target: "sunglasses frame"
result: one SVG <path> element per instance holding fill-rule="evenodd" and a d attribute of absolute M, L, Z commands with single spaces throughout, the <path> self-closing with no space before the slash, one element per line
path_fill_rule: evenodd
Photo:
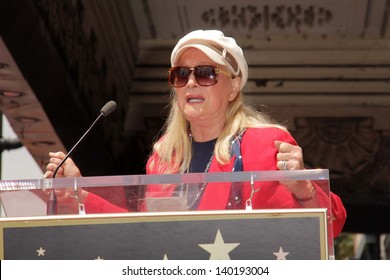
<path fill-rule="evenodd" d="M 229 73 L 226 71 L 222 70 L 217 67 L 213 65 L 198 65 L 194 67 L 177 66 L 171 67 L 168 71 L 168 84 L 172 87 L 177 88 L 184 87 L 188 82 L 191 75 L 192 74 L 197 72 L 194 72 L 196 68 L 203 67 L 208 67 L 212 68 L 215 72 L 215 83 L 208 85 L 203 85 L 199 83 L 197 75 L 195 73 L 194 75 L 196 82 L 201 86 L 211 86 L 217 84 L 219 75 L 220 74 L 230 77 L 233 79 L 236 77 L 234 74 Z M 171 76 L 173 71 L 178 68 L 185 68 L 189 70 L 190 71 L 186 81 L 182 86 L 175 86 L 175 85 L 171 83 Z"/>

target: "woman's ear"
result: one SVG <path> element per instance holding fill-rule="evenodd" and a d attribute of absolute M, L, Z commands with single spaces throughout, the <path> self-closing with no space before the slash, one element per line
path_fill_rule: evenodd
<path fill-rule="evenodd" d="M 237 77 L 232 80 L 232 91 L 229 97 L 229 101 L 233 101 L 238 95 L 240 91 L 241 81 L 241 77 Z"/>

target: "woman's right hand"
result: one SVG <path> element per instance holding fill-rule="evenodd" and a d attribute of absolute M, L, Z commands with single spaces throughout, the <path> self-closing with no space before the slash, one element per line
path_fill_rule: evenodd
<path fill-rule="evenodd" d="M 56 210 L 56 214 L 75 214 L 79 213 L 79 203 L 83 203 L 88 193 L 81 188 L 77 188 L 79 200 L 76 199 L 75 192 L 74 188 L 63 188 L 61 189 L 56 189 L 55 192 L 57 203 Z M 72 177 L 81 177 L 80 171 L 76 165 L 71 158 L 67 158 L 66 160 L 57 171 L 55 178 Z M 49 152 L 50 160 L 46 167 L 47 171 L 44 175 L 44 178 L 52 178 L 55 170 L 62 161 L 66 156 L 63 152 L 59 151 L 59 152 Z M 51 196 L 52 189 L 50 189 L 39 195 L 44 195 L 44 201 L 48 201 Z"/>
<path fill-rule="evenodd" d="M 62 165 L 58 170 L 55 177 L 57 178 L 68 177 L 80 177 L 81 175 L 80 171 L 76 165 L 71 158 L 68 158 Z M 66 155 L 62 152 L 49 152 L 50 160 L 47 166 L 47 170 L 45 174 L 44 173 L 44 178 L 52 178 L 54 172 L 58 166 L 65 157 Z"/>

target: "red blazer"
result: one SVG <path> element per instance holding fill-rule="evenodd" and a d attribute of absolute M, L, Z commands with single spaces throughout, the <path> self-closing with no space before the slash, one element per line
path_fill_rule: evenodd
<path fill-rule="evenodd" d="M 274 141 L 278 140 L 296 145 L 298 145 L 289 133 L 281 129 L 275 128 L 248 128 L 243 135 L 241 143 L 241 151 L 243 163 L 243 171 L 277 170 L 276 166 L 277 162 L 276 156 L 277 150 L 274 145 Z M 285 186 L 277 182 L 255 182 L 255 188 L 260 187 L 252 199 L 252 209 L 303 208 Z M 230 183 L 210 183 L 206 188 L 201 199 L 198 210 L 222 210 L 226 209 L 230 192 Z M 341 232 L 346 219 L 346 211 L 340 199 L 337 195 L 330 193 L 331 206 L 328 205 L 329 200 L 327 195 L 322 192 L 320 188 L 316 185 L 318 198 L 322 207 L 327 208 L 331 207 L 333 231 L 333 235 L 336 236 Z M 99 202 L 99 198 L 89 194 L 84 204 L 88 213 L 106 212 L 124 212 L 115 206 L 105 205 L 108 203 Z M 214 157 L 210 167 L 209 172 L 231 172 L 233 167 L 235 157 L 233 156 L 229 163 L 224 165 L 219 164 Z M 158 174 L 157 166 L 151 168 L 150 163 L 153 159 L 157 159 L 158 155 L 155 152 L 149 159 L 146 168 L 148 174 Z M 245 183 L 242 192 L 242 196 L 243 206 L 245 206 L 245 201 L 249 198 L 251 191 L 250 183 Z M 148 186 L 146 196 L 154 196 L 157 194 L 162 194 L 160 186 Z M 174 187 L 169 187 L 164 190 L 164 196 L 169 196 L 169 192 L 173 192 Z"/>

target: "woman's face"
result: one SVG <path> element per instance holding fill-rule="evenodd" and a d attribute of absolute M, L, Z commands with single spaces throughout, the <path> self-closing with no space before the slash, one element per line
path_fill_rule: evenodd
<path fill-rule="evenodd" d="M 175 89 L 178 108 L 187 120 L 192 124 L 207 125 L 211 125 L 216 122 L 221 123 L 225 123 L 228 104 L 235 99 L 240 90 L 239 78 L 232 79 L 232 78 L 222 74 L 219 74 L 217 84 L 210 86 L 202 86 L 197 83 L 193 73 L 192 72 L 186 85 Z M 229 72 L 225 66 L 218 65 L 202 52 L 195 48 L 189 48 L 182 53 L 175 66 L 179 66 L 194 67 L 200 65 L 210 65 L 215 66 L 224 71 Z"/>

